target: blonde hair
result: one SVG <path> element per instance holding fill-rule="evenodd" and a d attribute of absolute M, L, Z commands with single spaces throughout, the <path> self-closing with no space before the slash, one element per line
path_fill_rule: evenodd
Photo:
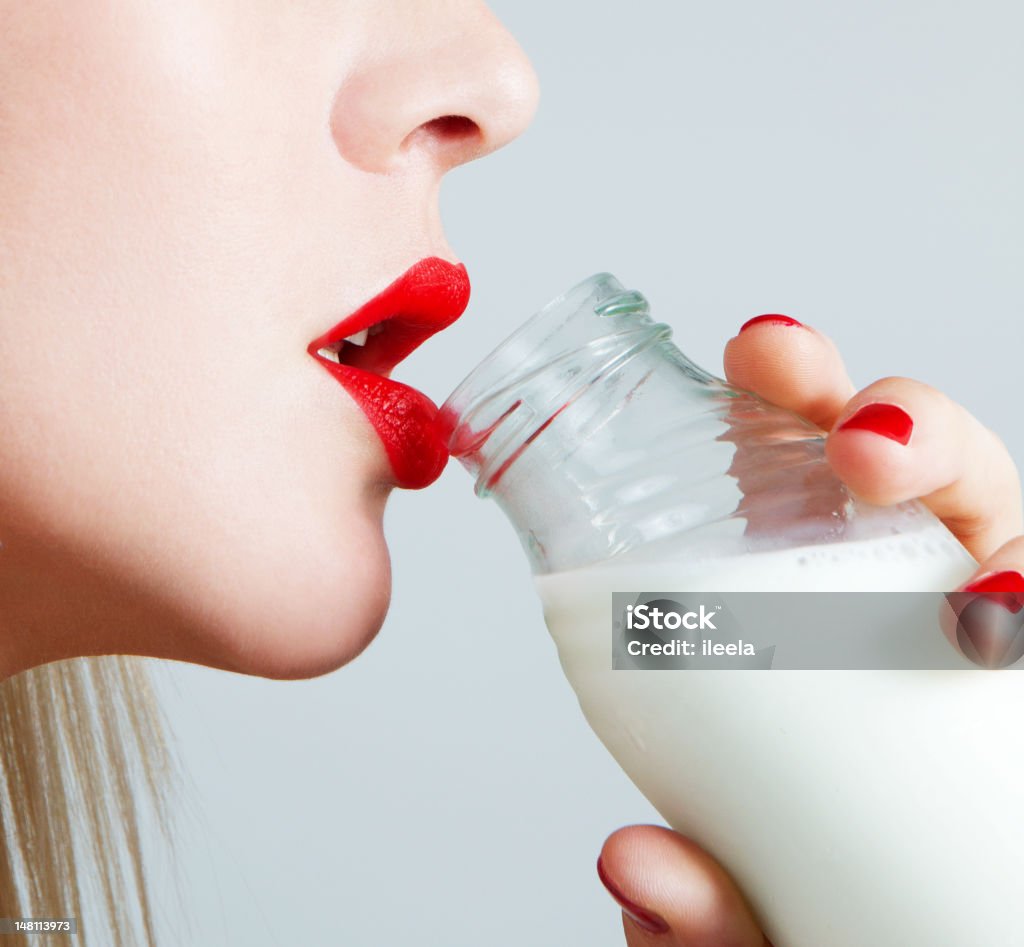
<path fill-rule="evenodd" d="M 28 944 L 155 946 L 152 896 L 143 861 L 143 805 L 148 804 L 168 850 L 174 847 L 170 805 L 180 774 L 168 741 L 169 732 L 148 669 L 155 660 L 125 654 L 66 659 L 35 667 L 0 682 L 0 803 L 3 819 L 0 842 L 0 917 L 78 917 L 78 935 L 23 935 Z M 103 929 L 82 923 L 87 889 L 98 893 Z"/>

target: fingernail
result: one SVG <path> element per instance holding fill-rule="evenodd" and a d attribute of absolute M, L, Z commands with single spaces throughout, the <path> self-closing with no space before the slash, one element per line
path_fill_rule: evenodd
<path fill-rule="evenodd" d="M 626 897 L 615 885 L 607 874 L 599 857 L 597 864 L 597 872 L 600 880 L 625 914 L 631 918 L 638 926 L 649 933 L 660 934 L 668 932 L 669 926 L 662 918 L 636 904 Z"/>
<path fill-rule="evenodd" d="M 964 587 L 963 591 L 982 594 L 1001 605 L 1009 611 L 1015 614 L 1024 608 L 1024 575 L 1014 570 L 1005 570 L 984 575 Z"/>
<path fill-rule="evenodd" d="M 913 430 L 913 420 L 906 411 L 894 405 L 883 403 L 874 403 L 865 406 L 840 425 L 837 430 L 857 429 L 870 431 L 898 442 L 903 445 L 907 444 Z"/>
<path fill-rule="evenodd" d="M 957 618 L 957 641 L 963 654 L 974 663 L 986 669 L 1006 668 L 1018 662 L 1024 655 L 1024 612 L 1016 614 L 994 601 L 989 594 L 983 594 L 975 597 L 961 610 Z"/>
<path fill-rule="evenodd" d="M 764 314 L 752 318 L 745 322 L 740 328 L 737 334 L 741 333 L 752 326 L 763 323 L 767 323 L 790 326 L 803 327 L 803 324 L 793 318 L 779 314 Z"/>

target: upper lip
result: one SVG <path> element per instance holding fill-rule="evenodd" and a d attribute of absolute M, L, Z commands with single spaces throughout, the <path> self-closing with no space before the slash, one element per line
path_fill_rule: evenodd
<path fill-rule="evenodd" d="M 452 263 L 438 257 L 427 257 L 416 263 L 385 289 L 309 344 L 308 352 L 319 360 L 333 362 L 318 353 L 321 349 L 340 350 L 341 364 L 363 369 L 386 377 L 395 366 L 429 337 L 454 322 L 464 311 L 468 303 L 470 287 L 465 265 Z M 342 342 L 348 337 L 379 326 L 377 331 L 371 333 L 363 346 Z"/>

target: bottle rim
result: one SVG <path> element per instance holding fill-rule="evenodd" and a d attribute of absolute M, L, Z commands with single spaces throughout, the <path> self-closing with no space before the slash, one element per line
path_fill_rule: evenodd
<path fill-rule="evenodd" d="M 459 383 L 440 407 L 438 417 L 440 433 L 446 448 L 451 452 L 457 437 L 459 427 L 481 398 L 495 389 L 507 373 L 508 366 L 504 364 L 507 352 L 512 348 L 520 349 L 527 340 L 536 337 L 538 344 L 542 339 L 544 330 L 555 324 L 554 315 L 575 312 L 603 285 L 612 299 L 620 298 L 624 295 L 639 298 L 646 307 L 646 301 L 638 294 L 627 292 L 614 275 L 606 271 L 600 271 L 580 281 L 548 302 L 493 348 Z"/>

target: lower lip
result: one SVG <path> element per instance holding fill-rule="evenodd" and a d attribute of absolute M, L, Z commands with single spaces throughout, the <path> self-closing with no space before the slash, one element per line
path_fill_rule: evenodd
<path fill-rule="evenodd" d="M 384 447 L 390 462 L 396 485 L 408 489 L 421 489 L 428 486 L 438 478 L 446 466 L 448 454 L 437 425 L 438 408 L 427 396 L 409 386 L 352 366 L 324 361 L 324 365 L 357 403 L 369 419 Z"/>

